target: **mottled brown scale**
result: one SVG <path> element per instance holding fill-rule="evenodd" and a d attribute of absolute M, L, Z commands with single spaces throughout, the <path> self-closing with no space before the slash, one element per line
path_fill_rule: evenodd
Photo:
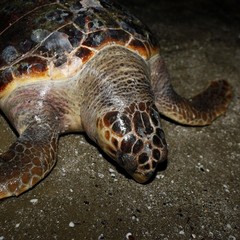
<path fill-rule="evenodd" d="M 38 176 L 42 174 L 42 168 L 38 167 L 33 167 L 31 170 L 31 174 L 34 175 L 38 175 Z"/>
<path fill-rule="evenodd" d="M 145 111 L 146 110 L 146 106 L 145 103 L 141 102 L 140 101 L 139 106 L 140 111 Z"/>
<path fill-rule="evenodd" d="M 144 111 L 141 115 L 145 129 L 145 131 L 144 129 L 145 134 L 151 134 L 153 131 L 153 127 L 152 127 L 150 122 L 149 115 L 145 112 Z"/>
<path fill-rule="evenodd" d="M 90 49 L 85 47 L 82 47 L 78 49 L 76 53 L 76 56 L 80 58 L 81 59 L 83 63 L 87 62 L 94 54 Z"/>
<path fill-rule="evenodd" d="M 152 140 L 154 145 L 158 147 L 163 147 L 163 146 L 160 139 L 156 136 L 153 136 L 153 140 Z"/>
<path fill-rule="evenodd" d="M 142 140 L 140 139 L 138 139 L 134 145 L 133 148 L 133 153 L 136 154 L 140 152 L 143 148 L 144 145 Z"/>
<path fill-rule="evenodd" d="M 133 114 L 135 111 L 135 105 L 133 102 L 127 109 L 127 111 L 131 114 Z"/>
<path fill-rule="evenodd" d="M 112 130 L 117 134 L 121 136 L 122 136 L 122 132 L 123 134 L 121 127 L 120 122 L 118 121 L 114 123 L 112 127 Z"/>
<path fill-rule="evenodd" d="M 47 63 L 43 59 L 36 57 L 29 57 L 25 59 L 24 60 L 19 62 L 17 66 L 18 66 L 16 70 L 20 75 L 32 75 L 37 77 L 38 76 L 43 76 L 47 70 Z"/>
<path fill-rule="evenodd" d="M 162 139 L 164 134 L 162 130 L 160 128 L 156 128 L 156 134 L 158 137 L 158 138 Z"/>
<path fill-rule="evenodd" d="M 158 163 L 156 161 L 152 161 L 151 163 L 151 167 L 149 164 L 150 168 L 151 169 L 155 169 L 157 167 Z"/>
<path fill-rule="evenodd" d="M 142 136 L 144 127 L 143 122 L 141 117 L 141 113 L 138 111 L 136 111 L 134 115 L 133 121 L 135 130 L 139 136 Z"/>
<path fill-rule="evenodd" d="M 83 131 L 138 182 L 144 183 L 150 180 L 159 164 L 167 159 L 167 145 L 160 121 L 160 113 L 182 124 L 189 125 L 208 125 L 217 117 L 225 112 L 232 97 L 231 87 L 225 80 L 215 81 L 203 92 L 189 99 L 183 98 L 175 92 L 170 82 L 170 78 L 164 62 L 160 56 L 158 42 L 149 29 L 123 7 L 110 0 L 69 0 L 63 1 L 51 0 L 32 1 L 16 0 L 10 1 L 2 0 L 0 6 L 0 109 L 5 115 L 19 134 L 18 139 L 9 148 L 6 152 L 0 155 L 0 199 L 21 194 L 31 188 L 47 175 L 55 165 L 58 141 L 59 136 L 64 133 Z"/>
<path fill-rule="evenodd" d="M 130 153 L 132 149 L 132 147 L 136 140 L 136 137 L 134 135 L 130 134 L 128 135 L 122 140 L 121 145 L 121 149 L 123 153 Z"/>
<path fill-rule="evenodd" d="M 118 118 L 118 116 L 117 118 L 118 112 L 114 111 L 116 112 L 110 112 L 105 115 L 104 119 L 104 123 L 106 126 L 107 127 L 108 127 L 114 123 Z"/>
<path fill-rule="evenodd" d="M 107 40 L 106 38 L 108 37 L 106 32 L 102 31 L 96 31 L 98 32 L 94 32 L 89 34 L 88 35 L 85 41 L 83 41 L 83 45 L 91 48 L 97 48 L 103 44 Z"/>
<path fill-rule="evenodd" d="M 108 140 L 109 142 L 110 137 L 110 133 L 111 132 L 107 131 L 106 130 L 105 135 L 106 140 Z"/>
<path fill-rule="evenodd" d="M 111 139 L 113 140 L 111 140 L 116 149 L 118 148 L 118 143 L 117 139 L 113 138 Z"/>
<path fill-rule="evenodd" d="M 22 180 L 23 184 L 27 184 L 29 180 L 30 177 L 31 179 L 31 174 L 33 173 L 29 174 L 31 173 L 24 173 L 22 177 Z"/>
<path fill-rule="evenodd" d="M 117 152 L 116 151 L 116 150 L 111 147 L 108 147 L 107 149 L 111 156 L 115 156 Z"/>
<path fill-rule="evenodd" d="M 150 164 L 147 164 L 143 165 L 144 170 L 150 170 L 151 168 Z"/>
<path fill-rule="evenodd" d="M 140 35 L 136 30 L 136 36 L 142 36 L 140 40 L 134 39 L 134 27 L 138 30 L 143 29 L 140 22 L 135 18 L 133 27 L 129 27 L 129 23 L 124 24 L 124 21 L 128 22 L 130 18 L 121 14 L 123 13 L 114 7 L 110 13 L 104 9 L 94 8 L 93 6 L 93 11 L 88 10 L 84 11 L 74 12 L 76 1 L 68 1 L 67 6 L 57 2 L 51 2 L 44 0 L 41 5 L 30 3 L 25 10 L 25 14 L 17 8 L 15 12 L 7 12 L 8 22 L 13 25 L 10 27 L 2 26 L 0 37 L 0 52 L 4 51 L 5 45 L 3 45 L 2 36 L 8 40 L 8 44 L 14 47 L 23 61 L 27 62 L 39 67 L 32 68 L 32 81 L 42 80 L 35 73 L 43 72 L 48 70 L 39 57 L 32 61 L 27 56 L 35 55 L 44 56 L 45 59 L 55 58 L 55 52 L 46 47 L 46 42 L 42 41 L 37 42 L 32 39 L 34 31 L 39 30 L 43 32 L 48 32 L 50 39 L 53 31 L 66 34 L 76 56 L 80 58 L 83 64 L 90 60 L 95 54 L 91 48 L 95 48 L 99 50 L 110 43 L 125 46 L 128 41 L 132 38 L 129 48 L 142 54 L 144 57 L 149 58 L 148 52 L 141 41 L 148 41 L 148 32 L 145 32 Z M 14 77 L 8 77 L 8 83 L 4 82 L 0 80 L 0 96 L 6 86 L 10 84 L 15 78 L 15 82 L 27 69 L 22 66 L 18 71 L 20 75 L 15 72 Z M 67 57 L 63 58 L 56 54 L 57 60 L 52 59 L 55 63 L 56 70 L 69 60 Z M 5 63 L 0 57 L 0 69 Z M 17 1 L 12 1 L 12 5 L 18 4 Z M 25 32 L 25 26 L 28 26 L 28 30 Z M 73 56 L 70 51 L 69 57 Z M 62 46 L 58 47 L 60 52 Z M 114 16 L 114 10 L 117 13 Z M 48 38 L 47 34 L 44 39 Z M 42 70 L 38 68 L 42 66 Z M 73 23 L 78 27 L 76 28 Z M 60 78 L 59 74 L 56 75 Z"/>
<path fill-rule="evenodd" d="M 142 42 L 138 40 L 134 39 L 133 38 L 129 44 L 129 48 L 131 48 L 131 49 L 139 52 L 139 54 L 140 54 L 147 57 L 148 54 L 151 54 L 151 52 L 149 48 L 147 48 L 146 47 L 146 45 Z M 147 51 L 146 53 L 146 48 L 147 50 Z"/>
<path fill-rule="evenodd" d="M 108 39 L 109 41 L 113 41 L 116 42 L 121 43 L 122 46 L 123 44 L 128 42 L 130 38 L 130 36 L 127 32 L 120 29 L 113 29 L 115 30 L 109 29 L 111 30 L 107 31 Z"/>
<path fill-rule="evenodd" d="M 146 163 L 149 159 L 148 155 L 146 153 L 142 153 L 138 158 L 139 164 L 142 164 Z"/>
<path fill-rule="evenodd" d="M 122 136 L 130 132 L 131 130 L 131 122 L 129 118 L 125 115 L 121 115 L 123 116 L 120 116 L 118 120 L 113 124 L 112 128 L 115 133 L 121 136 Z"/>

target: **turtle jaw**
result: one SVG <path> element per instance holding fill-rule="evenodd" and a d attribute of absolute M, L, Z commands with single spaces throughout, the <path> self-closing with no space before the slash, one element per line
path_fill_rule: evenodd
<path fill-rule="evenodd" d="M 135 181 L 139 183 L 143 184 L 149 181 L 153 175 L 155 171 L 152 171 L 150 172 L 146 174 L 145 174 L 141 172 L 135 172 L 132 176 Z"/>
<path fill-rule="evenodd" d="M 121 167 L 125 169 L 128 174 L 137 182 L 143 184 L 144 184 L 150 181 L 154 176 L 156 172 L 156 169 L 159 163 L 165 160 L 166 160 L 167 153 L 167 149 L 166 148 L 161 152 L 162 156 L 161 158 L 160 156 L 157 162 L 156 159 L 152 159 L 151 156 L 150 156 L 145 164 L 141 164 L 139 161 L 139 155 L 141 156 L 142 155 L 146 156 L 146 160 L 147 158 L 147 152 L 145 152 L 141 151 L 140 154 L 134 155 L 136 154 L 128 154 L 118 153 L 116 158 L 115 159 L 115 160 Z M 151 155 L 152 153 L 148 154 Z"/>

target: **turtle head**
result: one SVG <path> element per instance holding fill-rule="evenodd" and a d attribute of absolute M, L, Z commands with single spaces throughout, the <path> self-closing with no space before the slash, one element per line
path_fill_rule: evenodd
<path fill-rule="evenodd" d="M 145 183 L 152 177 L 159 162 L 161 162 L 165 160 L 167 156 L 167 147 L 164 135 L 160 125 L 160 119 L 158 111 L 154 105 L 141 102 L 140 104 L 134 103 L 127 107 L 122 112 L 118 111 L 110 111 L 97 120 L 97 141 L 101 148 L 122 167 L 139 183 Z"/>

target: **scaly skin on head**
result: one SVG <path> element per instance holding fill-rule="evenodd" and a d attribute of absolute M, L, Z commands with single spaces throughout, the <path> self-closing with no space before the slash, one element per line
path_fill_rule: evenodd
<path fill-rule="evenodd" d="M 153 174 L 159 162 L 161 162 L 165 160 L 167 156 L 167 148 L 164 134 L 160 126 L 159 115 L 155 106 L 149 103 L 139 102 L 141 103 L 133 103 L 128 107 L 126 107 L 122 113 L 115 111 L 106 113 L 103 118 L 98 119 L 97 123 L 98 133 L 98 143 L 107 154 L 117 161 L 117 163 L 121 166 L 138 182 L 143 183 L 149 180 Z"/>
<path fill-rule="evenodd" d="M 146 62 L 138 55 L 125 48 L 117 46 L 108 47 L 97 54 L 93 60 L 89 62 L 84 74 L 87 84 L 83 99 L 83 103 L 81 112 L 83 127 L 89 136 L 93 140 L 111 157 L 121 166 L 138 182 L 143 183 L 149 180 L 153 174 L 159 162 L 164 161 L 167 156 L 167 147 L 163 132 L 161 128 L 159 114 L 154 104 L 154 96 L 150 84 L 150 76 L 146 66 Z"/>

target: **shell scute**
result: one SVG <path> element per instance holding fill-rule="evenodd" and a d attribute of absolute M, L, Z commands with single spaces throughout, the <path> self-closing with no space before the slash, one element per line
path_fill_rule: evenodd
<path fill-rule="evenodd" d="M 13 79 L 13 75 L 12 72 L 10 68 L 8 68 L 0 72 L 0 95 L 1 97 L 1 92 L 3 92 L 7 85 L 12 82 L 14 78 Z"/>
<path fill-rule="evenodd" d="M 78 49 L 75 54 L 76 54 L 76 56 L 80 58 L 82 61 L 82 62 L 86 62 L 94 55 L 93 51 L 88 48 L 84 47 L 80 47 L 82 48 L 78 48 Z"/>
<path fill-rule="evenodd" d="M 2 54 L 1 56 L 3 60 L 7 63 L 10 63 L 15 60 L 18 56 L 18 52 L 15 47 L 10 45 L 11 46 L 7 46 L 4 50 L 3 48 Z"/>
<path fill-rule="evenodd" d="M 47 70 L 48 69 L 47 62 L 44 60 L 36 56 L 32 56 L 34 57 L 29 57 L 19 62 L 15 65 L 11 67 L 12 76 L 13 78 L 17 78 L 22 81 L 26 81 L 30 80 L 30 82 L 32 78 L 41 78 L 46 77 L 48 73 Z"/>
<path fill-rule="evenodd" d="M 61 32 L 64 32 L 68 37 L 68 39 L 70 43 L 74 49 L 80 46 L 83 38 L 84 38 L 84 33 L 78 29 L 72 26 L 74 25 L 71 24 L 69 24 L 67 25 L 61 29 Z"/>
<path fill-rule="evenodd" d="M 23 77 L 34 74 L 35 75 L 42 75 L 47 69 L 47 62 L 42 59 L 38 57 L 36 57 L 32 56 L 34 57 L 29 57 L 25 59 L 24 59 L 20 62 L 14 67 L 15 71 L 14 70 L 15 75 L 21 76 L 26 75 Z"/>
<path fill-rule="evenodd" d="M 95 31 L 97 32 L 93 32 L 87 35 L 87 37 L 84 42 L 83 40 L 83 45 L 91 48 L 97 48 L 102 45 L 102 44 L 108 40 L 108 34 L 104 31 Z"/>

